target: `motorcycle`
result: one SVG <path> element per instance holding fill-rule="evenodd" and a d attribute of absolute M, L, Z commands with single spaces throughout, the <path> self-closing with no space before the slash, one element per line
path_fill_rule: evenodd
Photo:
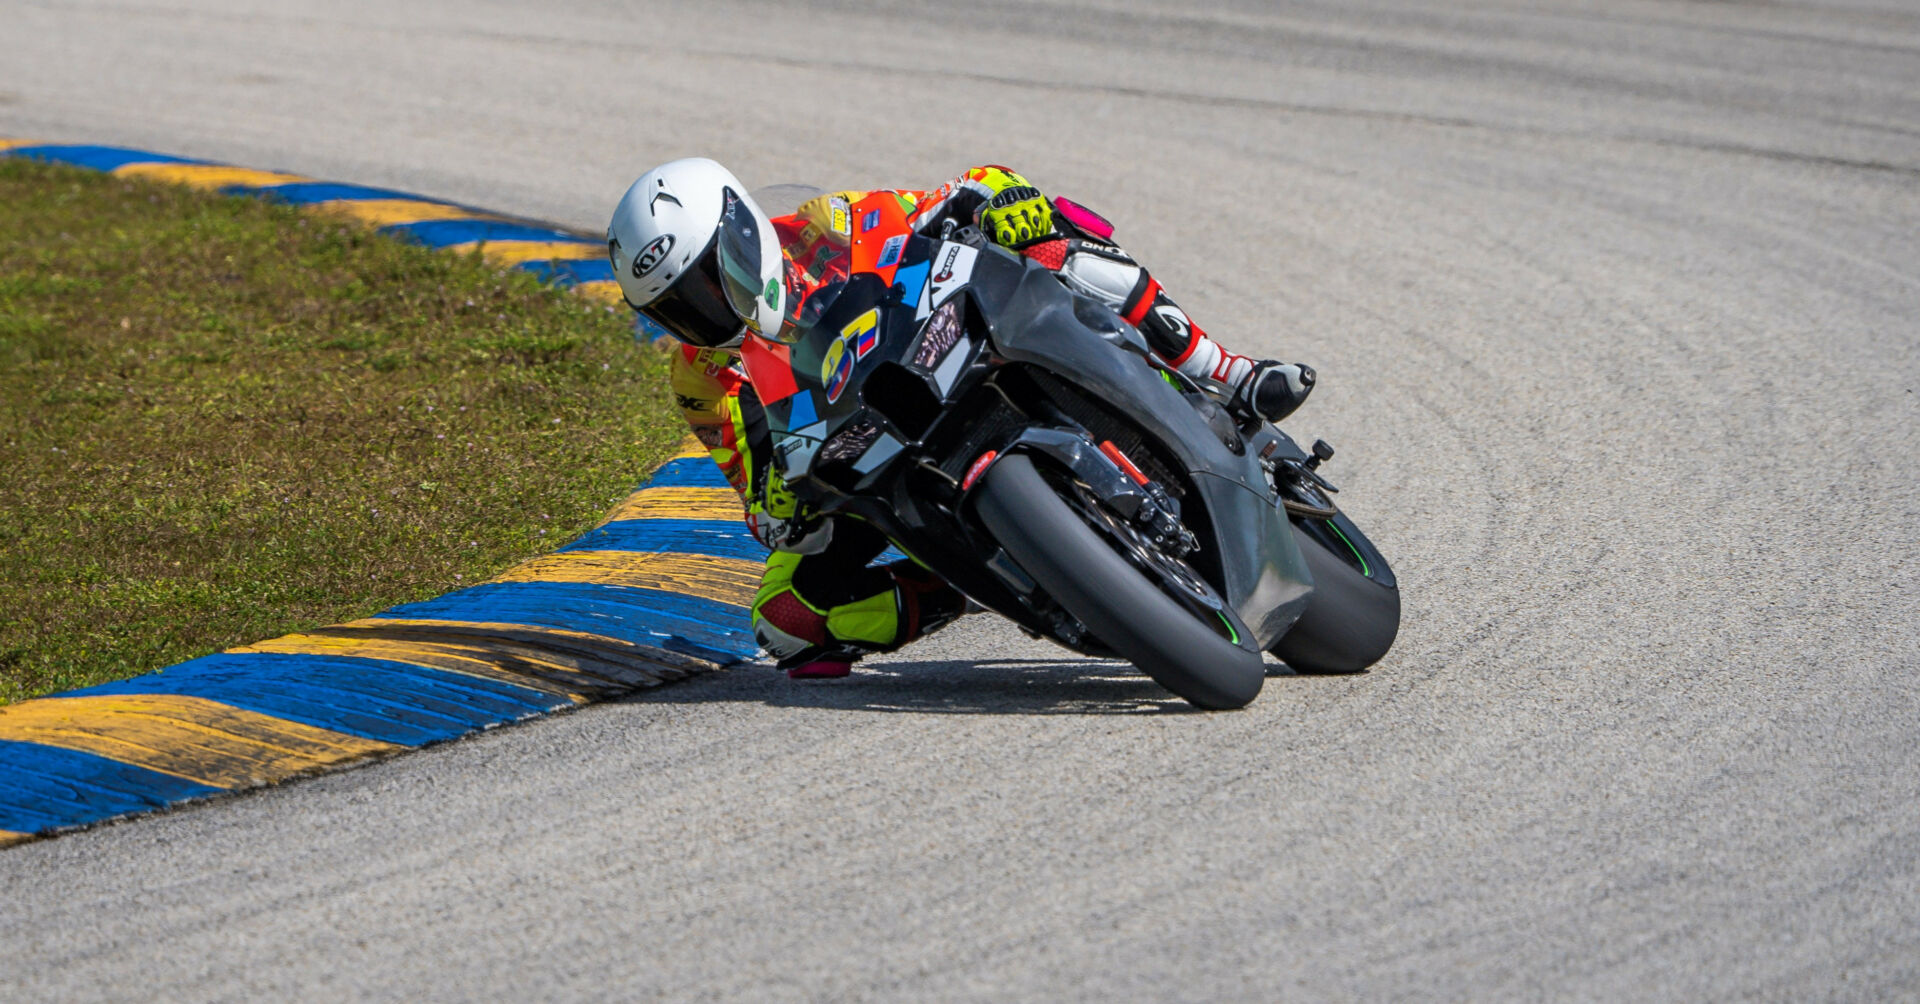
<path fill-rule="evenodd" d="M 1333 501 L 1334 487 L 1318 469 L 1334 452 L 1319 440 L 1307 451 L 1270 422 L 1237 420 L 1204 390 L 1156 357 L 1141 334 L 1104 304 L 1071 292 L 1041 265 L 991 244 L 974 228 L 950 228 L 939 237 L 912 233 L 891 194 L 848 205 L 844 250 L 814 276 L 789 345 L 750 339 L 742 357 L 773 433 L 773 456 L 790 488 L 819 513 L 862 519 L 974 601 L 1039 636 L 1086 655 L 1129 660 L 1167 690 L 1203 709 L 1242 708 L 1259 694 L 1266 676 L 1263 650 L 1303 673 L 1350 673 L 1384 657 L 1398 632 L 1398 584 L 1385 558 Z"/>

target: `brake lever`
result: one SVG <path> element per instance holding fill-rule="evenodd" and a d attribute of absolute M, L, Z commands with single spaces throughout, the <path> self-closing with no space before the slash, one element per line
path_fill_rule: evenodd
<path fill-rule="evenodd" d="M 978 250 L 987 247 L 991 243 L 977 227 L 969 225 L 962 226 L 957 220 L 948 219 L 942 225 L 940 237 L 942 241 L 956 242 Z"/>

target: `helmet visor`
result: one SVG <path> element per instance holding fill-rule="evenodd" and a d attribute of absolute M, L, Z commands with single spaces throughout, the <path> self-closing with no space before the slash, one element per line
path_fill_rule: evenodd
<path fill-rule="evenodd" d="M 723 211 L 718 232 L 718 274 L 724 294 L 734 313 L 759 334 L 773 335 L 761 329 L 759 318 L 766 316 L 779 317 L 782 289 L 778 270 L 780 263 L 765 261 L 761 228 L 749 203 L 730 188 L 723 188 Z"/>
<path fill-rule="evenodd" d="M 743 333 L 744 324 L 731 307 L 723 286 L 714 245 L 710 244 L 681 276 L 673 282 L 661 296 L 639 309 L 680 341 L 701 348 L 724 347 L 737 341 Z"/>

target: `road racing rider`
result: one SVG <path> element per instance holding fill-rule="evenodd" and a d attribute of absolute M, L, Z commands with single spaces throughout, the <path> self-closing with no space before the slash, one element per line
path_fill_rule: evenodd
<path fill-rule="evenodd" d="M 853 230 L 850 206 L 877 193 L 840 191 L 811 198 L 790 215 L 769 219 L 734 175 L 713 160 L 689 157 L 658 166 L 635 181 L 614 210 L 607 237 L 613 270 L 629 305 L 680 342 L 671 368 L 671 390 L 688 423 L 746 504 L 748 528 L 771 552 L 751 613 L 756 639 L 795 678 L 840 677 L 864 653 L 892 650 L 945 625 L 966 609 L 962 595 L 908 559 L 871 567 L 888 542 L 875 529 L 853 518 L 818 518 L 804 511 L 771 464 L 771 439 L 760 403 L 737 356 L 747 337 L 783 341 L 815 292 L 833 273 L 824 265 L 845 252 Z M 914 231 L 939 236 L 945 224 L 976 225 L 995 243 L 1040 262 L 1071 289 L 1104 302 L 1141 331 L 1154 351 L 1182 373 L 1219 394 L 1231 411 L 1277 422 L 1298 408 L 1313 387 L 1314 371 L 1305 365 L 1260 361 L 1229 352 L 1202 331 L 1148 272 L 1114 242 L 1106 219 L 1064 198 L 1050 198 L 1007 167 L 974 167 L 935 190 L 892 190 Z"/>

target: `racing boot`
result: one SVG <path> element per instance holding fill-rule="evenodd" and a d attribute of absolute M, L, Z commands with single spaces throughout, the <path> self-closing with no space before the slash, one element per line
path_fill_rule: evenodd
<path fill-rule="evenodd" d="M 850 675 L 852 664 L 860 658 L 861 653 L 849 650 L 836 649 L 823 651 L 804 657 L 804 661 L 786 668 L 787 676 L 791 679 L 827 679 L 842 678 Z"/>
<path fill-rule="evenodd" d="M 1297 410 L 1307 399 L 1317 378 L 1313 369 L 1305 364 L 1258 361 L 1228 351 L 1185 318 L 1177 306 L 1169 309 L 1156 309 L 1140 327 L 1144 334 L 1157 324 L 1182 324 L 1189 333 L 1185 353 L 1166 360 L 1184 375 L 1219 395 L 1226 403 L 1228 411 L 1241 420 L 1258 419 L 1276 424 Z M 1151 345 L 1155 336 L 1149 335 Z"/>
<path fill-rule="evenodd" d="M 1229 401 L 1229 410 L 1243 416 L 1252 415 L 1276 424 L 1291 414 L 1305 402 L 1315 383 L 1316 372 L 1306 364 L 1284 363 L 1269 360 L 1255 363 L 1248 377 Z"/>

